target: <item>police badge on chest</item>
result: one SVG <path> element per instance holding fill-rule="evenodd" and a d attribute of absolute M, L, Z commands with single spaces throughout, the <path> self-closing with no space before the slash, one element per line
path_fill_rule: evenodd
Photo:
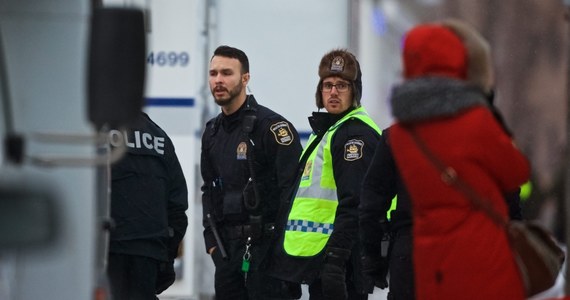
<path fill-rule="evenodd" d="M 236 158 L 238 160 L 247 160 L 247 146 L 246 142 L 240 142 L 236 150 L 237 155 Z"/>

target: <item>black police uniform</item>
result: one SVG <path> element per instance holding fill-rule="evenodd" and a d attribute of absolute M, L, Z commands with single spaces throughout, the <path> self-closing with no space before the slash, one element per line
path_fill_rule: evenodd
<path fill-rule="evenodd" d="M 371 281 L 363 276 L 360 255 L 358 213 L 362 180 L 370 161 L 380 135 L 364 122 L 354 118 L 346 121 L 336 130 L 331 142 L 331 150 L 334 175 L 338 197 L 338 205 L 334 225 L 334 230 L 326 245 L 327 249 L 335 248 L 344 250 L 351 253 L 346 261 L 341 262 L 346 270 L 345 282 L 348 295 L 348 299 L 367 299 L 373 288 Z M 289 256 L 281 246 L 274 250 L 274 256 L 271 262 L 271 275 L 284 280 L 309 284 L 309 291 L 311 299 L 325 299 L 322 288 L 322 273 L 329 258 L 324 251 L 317 256 L 304 259 Z M 350 110 L 338 115 L 326 113 L 315 113 L 308 119 L 314 132 L 318 138 L 307 148 L 316 146 L 330 127 L 352 110 Z M 345 151 L 347 142 L 356 139 L 361 140 L 364 145 L 362 149 L 362 158 L 354 161 L 345 160 Z M 290 193 L 288 199 L 288 206 L 279 217 L 279 223 L 284 225 L 287 221 L 287 217 L 297 190 L 293 189 Z M 296 181 L 297 187 L 301 179 L 305 165 L 307 156 L 303 158 L 298 167 Z M 278 240 L 280 245 L 283 245 L 284 228 L 280 228 Z M 307 149 L 305 153 L 310 154 L 313 150 Z M 342 298 L 342 294 L 338 293 L 338 299 Z"/>
<path fill-rule="evenodd" d="M 177 253 L 179 244 L 184 236 L 188 223 L 185 211 L 188 207 L 188 195 L 186 182 L 172 142 L 166 133 L 143 112 L 134 126 L 126 132 L 111 131 L 119 134 L 114 137 L 124 137 L 127 147 L 127 152 L 121 160 L 112 166 L 111 216 L 115 224 L 110 233 L 110 241 L 108 271 L 113 294 L 116 299 L 156 299 L 155 292 L 160 292 L 174 281 L 172 265 Z M 165 265 L 170 272 L 167 285 L 156 280 L 163 278 L 158 274 Z"/>
<path fill-rule="evenodd" d="M 294 179 L 294 171 L 302 150 L 297 131 L 286 119 L 269 109 L 257 103 L 252 95 L 248 95 L 244 105 L 236 112 L 227 116 L 222 113 L 207 123 L 202 138 L 201 171 L 204 183 L 202 188 L 204 236 L 206 251 L 216 246 L 212 256 L 216 268 L 215 277 L 216 299 L 298 299 L 301 287 L 267 277 L 264 272 L 264 261 L 272 243 L 275 218 L 285 195 L 284 191 L 289 189 Z M 249 257 L 249 268 L 247 272 L 241 271 L 248 238 L 250 238 Z M 215 233 L 220 237 L 221 246 L 216 240 Z M 227 253 L 227 258 L 222 258 L 222 249 Z M 256 184 L 248 183 L 251 177 Z"/>

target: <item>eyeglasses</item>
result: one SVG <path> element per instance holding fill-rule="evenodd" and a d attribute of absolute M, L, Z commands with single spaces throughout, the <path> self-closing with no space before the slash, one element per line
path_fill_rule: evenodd
<path fill-rule="evenodd" d="M 333 87 L 336 87 L 337 91 L 340 92 L 344 92 L 348 91 L 349 87 L 351 86 L 349 83 L 341 82 L 334 84 L 333 84 L 329 82 L 326 82 L 322 84 L 321 91 L 326 92 L 331 92 Z"/>

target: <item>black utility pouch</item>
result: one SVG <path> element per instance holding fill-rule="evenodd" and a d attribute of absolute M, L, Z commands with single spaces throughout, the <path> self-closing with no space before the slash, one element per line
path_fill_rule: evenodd
<path fill-rule="evenodd" d="M 227 191 L 224 196 L 223 199 L 223 214 L 224 216 L 231 215 L 237 215 L 242 214 L 243 210 L 242 205 L 243 199 L 242 192 L 240 191 Z"/>

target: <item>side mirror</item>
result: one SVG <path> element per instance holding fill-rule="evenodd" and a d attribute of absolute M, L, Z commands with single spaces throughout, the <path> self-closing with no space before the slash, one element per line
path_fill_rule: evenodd
<path fill-rule="evenodd" d="M 31 250 L 48 245 L 56 239 L 58 230 L 58 215 L 56 209 L 56 203 L 57 199 L 52 187 L 39 184 L 30 178 L 3 176 L 0 176 L 0 250 L 12 249 L 23 250 Z"/>

